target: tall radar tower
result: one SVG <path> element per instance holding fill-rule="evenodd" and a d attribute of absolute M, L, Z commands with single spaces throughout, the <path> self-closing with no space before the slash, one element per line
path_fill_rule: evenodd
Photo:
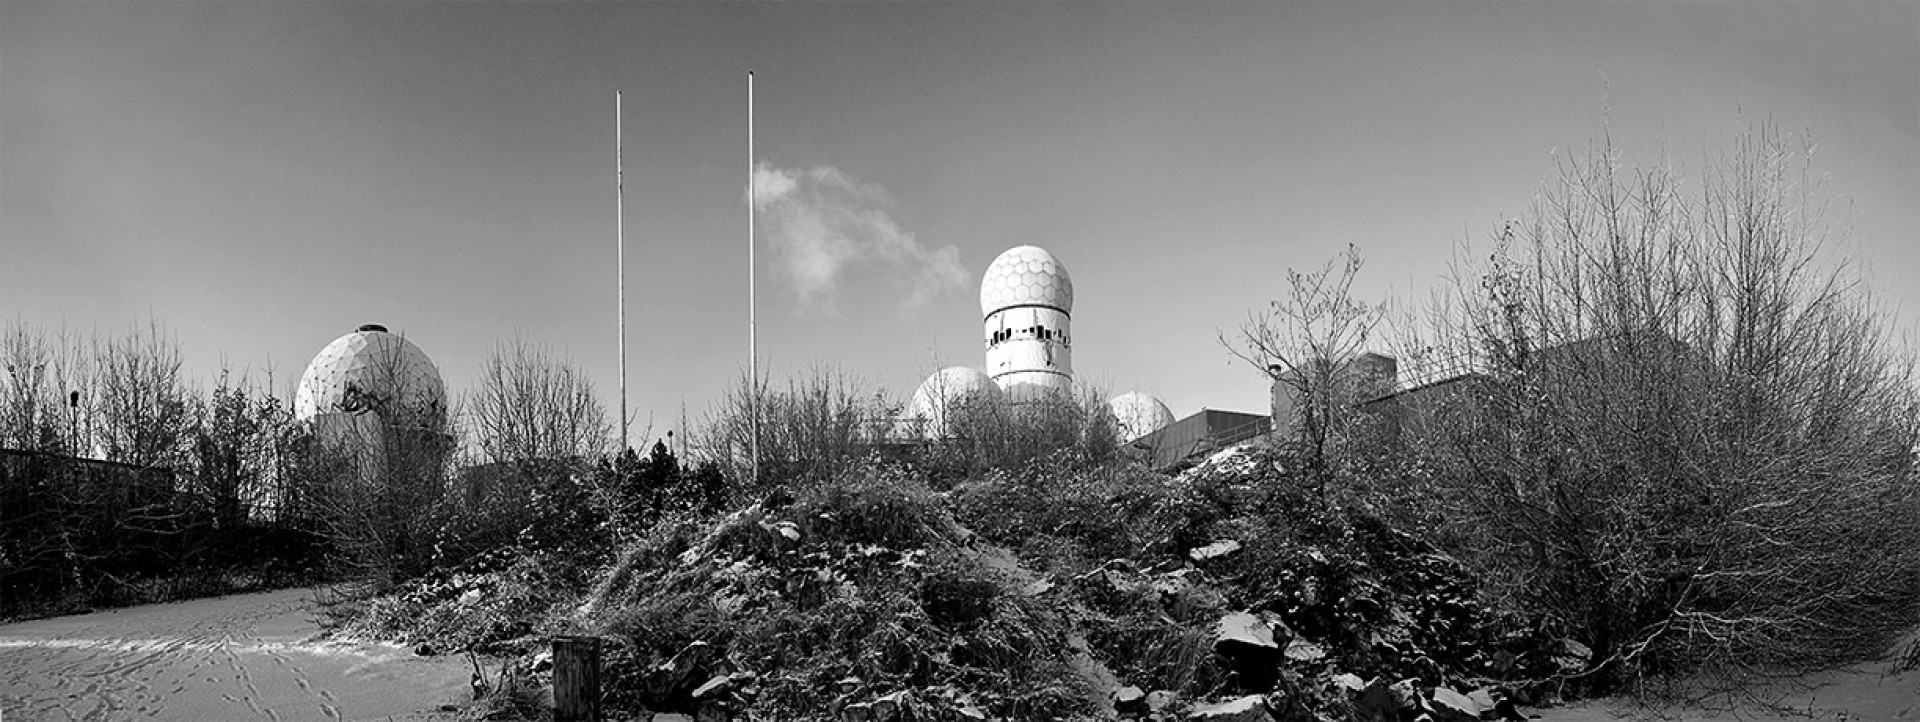
<path fill-rule="evenodd" d="M 1049 392 L 1070 392 L 1072 383 L 1071 314 L 1073 299 L 1073 286 L 1065 266 L 1048 251 L 1031 245 L 1011 248 L 999 255 L 989 267 L 982 280 L 981 293 L 987 373 L 1016 402 L 1034 400 Z"/>

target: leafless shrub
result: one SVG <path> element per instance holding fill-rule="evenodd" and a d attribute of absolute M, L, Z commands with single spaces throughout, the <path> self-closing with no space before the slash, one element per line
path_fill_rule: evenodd
<path fill-rule="evenodd" d="M 945 413 L 948 434 L 926 446 L 918 456 L 937 480 L 951 481 L 978 476 L 992 470 L 1014 470 L 1048 458 L 1071 466 L 1092 467 L 1117 459 L 1121 452 L 1118 425 L 1106 408 L 1104 391 L 1083 384 L 1072 392 L 1052 393 L 1021 401 L 1007 401 L 992 397 L 961 397 Z"/>
<path fill-rule="evenodd" d="M 1221 332 L 1219 341 L 1233 354 L 1291 392 L 1291 418 L 1274 418 L 1275 428 L 1315 475 L 1326 467 L 1328 459 L 1350 422 L 1352 396 L 1341 389 L 1351 383 L 1346 363 L 1367 348 L 1369 336 L 1385 315 L 1385 304 L 1366 304 L 1352 297 L 1352 285 L 1364 261 L 1356 247 L 1350 245 L 1345 253 L 1314 271 L 1287 270 L 1288 293 L 1262 310 L 1251 312 L 1235 338 Z"/>
<path fill-rule="evenodd" d="M 176 467 L 184 460 L 192 415 L 192 399 L 181 373 L 182 359 L 178 340 L 166 334 L 157 322 L 150 322 L 145 330 L 136 329 L 127 335 L 95 342 L 95 358 L 97 393 L 96 410 L 100 423 L 100 444 L 105 459 L 144 467 Z"/>
<path fill-rule="evenodd" d="M 1747 673 L 1839 663 L 1878 649 L 1913 618 L 1920 565 L 1920 488 L 1913 483 L 1915 441 L 1920 438 L 1911 362 L 1852 274 L 1824 263 L 1831 229 L 1805 163 L 1811 153 L 1764 127 L 1747 135 L 1691 189 L 1669 165 L 1628 169 L 1607 144 L 1584 160 L 1570 160 L 1525 217 L 1506 224 L 1488 263 L 1462 268 L 1453 305 L 1428 343 L 1482 359 L 1482 372 L 1456 394 L 1434 394 L 1408 441 L 1418 474 L 1479 563 L 1519 607 L 1540 610 L 1595 651 L 1586 678 L 1611 686 L 1647 673 L 1710 670 L 1709 682 L 1736 684 Z"/>
<path fill-rule="evenodd" d="M 547 348 L 519 340 L 497 346 L 482 368 L 478 386 L 466 395 L 465 414 L 473 439 L 488 462 L 514 463 L 545 459 L 597 459 L 607 451 L 612 428 L 590 380 L 570 361 L 554 357 Z"/>
<path fill-rule="evenodd" d="M 702 432 L 695 437 L 695 447 L 709 462 L 717 464 L 737 489 L 756 489 L 762 486 L 822 480 L 875 452 L 877 445 L 899 439 L 902 431 L 894 427 L 902 406 L 877 390 L 868 392 L 859 381 L 843 371 L 817 366 L 788 379 L 784 391 L 772 388 L 767 378 L 741 380 L 724 394 L 717 408 L 708 415 Z M 757 447 L 759 460 L 757 475 L 752 454 Z"/>

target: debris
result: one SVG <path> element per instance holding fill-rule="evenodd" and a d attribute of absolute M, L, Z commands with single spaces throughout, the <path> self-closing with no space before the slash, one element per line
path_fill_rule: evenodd
<path fill-rule="evenodd" d="M 1187 718 L 1196 722 L 1272 722 L 1272 718 L 1267 709 L 1264 697 L 1260 695 L 1249 695 L 1222 702 L 1197 706 Z"/>
<path fill-rule="evenodd" d="M 1307 640 L 1296 638 L 1288 644 L 1284 653 L 1286 658 L 1291 661 L 1301 663 L 1309 663 L 1321 661 L 1326 657 L 1326 652 L 1322 647 Z"/>
<path fill-rule="evenodd" d="M 1224 556 L 1239 551 L 1243 546 L 1237 541 L 1229 539 L 1216 541 L 1189 551 L 1189 557 L 1197 562 Z"/>
<path fill-rule="evenodd" d="M 1148 696 L 1140 687 L 1130 685 L 1115 690 L 1112 695 L 1112 699 L 1115 710 L 1122 714 L 1144 714 L 1149 711 Z"/>
<path fill-rule="evenodd" d="M 1335 688 L 1344 690 L 1350 694 L 1357 694 L 1366 689 L 1366 682 L 1356 675 L 1349 673 L 1343 673 L 1333 676 L 1332 681 Z"/>
<path fill-rule="evenodd" d="M 1146 703 L 1149 711 L 1153 713 L 1160 713 L 1165 712 L 1172 708 L 1178 698 L 1177 693 L 1167 690 L 1157 690 L 1147 694 Z"/>
<path fill-rule="evenodd" d="M 1560 649 L 1553 655 L 1552 660 L 1563 674 L 1570 674 L 1579 672 L 1585 669 L 1592 656 L 1592 650 L 1585 645 L 1572 639 L 1562 639 Z"/>
<path fill-rule="evenodd" d="M 1377 677 L 1369 683 L 1354 702 L 1354 719 L 1358 722 L 1394 722 L 1402 718 L 1403 713 L 1410 713 L 1419 707 L 1419 698 L 1410 679 L 1388 684 L 1385 677 Z"/>
<path fill-rule="evenodd" d="M 1478 722 L 1482 711 L 1481 707 L 1467 695 L 1443 686 L 1435 688 L 1431 696 L 1433 715 L 1436 722 Z"/>

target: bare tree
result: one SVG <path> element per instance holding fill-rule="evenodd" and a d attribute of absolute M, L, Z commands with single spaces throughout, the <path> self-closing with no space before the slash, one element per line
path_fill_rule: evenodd
<path fill-rule="evenodd" d="M 1325 470 L 1330 443 L 1340 429 L 1349 399 L 1340 390 L 1350 382 L 1348 362 L 1367 348 L 1369 336 L 1385 314 L 1385 304 L 1366 304 L 1352 297 L 1352 285 L 1364 262 L 1357 248 L 1350 244 L 1345 252 L 1315 271 L 1287 270 L 1288 294 L 1259 311 L 1251 312 L 1235 338 L 1221 332 L 1219 341 L 1233 354 L 1291 392 L 1294 419 L 1273 419 L 1276 430 L 1292 429 L 1292 442 L 1310 470 Z"/>
<path fill-rule="evenodd" d="M 608 451 L 613 429 L 589 379 L 570 361 L 554 357 L 546 348 L 520 340 L 498 346 L 483 367 L 478 387 L 465 397 L 465 415 L 481 451 L 489 461 L 515 463 L 537 460 L 596 459 Z"/>
<path fill-rule="evenodd" d="M 0 389 L 0 448 L 35 450 L 46 448 L 57 433 L 52 417 L 53 410 L 58 407 L 57 394 L 48 387 L 52 353 L 44 333 L 18 321 L 9 321 L 0 335 Z"/>
<path fill-rule="evenodd" d="M 96 342 L 97 394 L 95 411 L 101 425 L 102 450 L 106 460 L 146 467 L 173 467 L 182 460 L 192 415 L 191 398 L 181 373 L 182 359 L 177 340 L 166 334 L 158 322 L 150 321 L 145 330 L 135 329 L 125 336 Z"/>
<path fill-rule="evenodd" d="M 1745 136 L 1691 191 L 1669 164 L 1627 170 L 1609 145 L 1567 164 L 1527 216 L 1506 224 L 1487 263 L 1466 279 L 1438 335 L 1478 348 L 1489 363 L 1475 393 L 1447 397 L 1409 445 L 1470 555 L 1518 607 L 1544 611 L 1563 632 L 1587 642 L 1596 654 L 1586 677 L 1613 686 L 1652 672 L 1711 669 L 1727 682 L 1769 665 L 1822 666 L 1871 652 L 1913 619 L 1920 582 L 1920 490 L 1914 483 L 1914 447 L 1920 436 L 1911 362 L 1853 276 L 1825 256 L 1830 229 L 1806 163 L 1811 153 L 1764 127 Z"/>

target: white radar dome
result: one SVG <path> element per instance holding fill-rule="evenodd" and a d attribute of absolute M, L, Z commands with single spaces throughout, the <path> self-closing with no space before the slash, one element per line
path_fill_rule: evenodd
<path fill-rule="evenodd" d="M 1066 267 L 1047 250 L 1027 244 L 1006 250 L 995 259 L 983 276 L 980 295 L 982 314 L 988 316 L 1001 309 L 1019 306 L 1046 306 L 1070 315 L 1073 303 L 1073 286 Z"/>
<path fill-rule="evenodd" d="M 1154 396 L 1136 391 L 1119 395 L 1108 401 L 1107 406 L 1117 424 L 1122 441 L 1130 442 L 1172 424 L 1175 419 L 1168 407 Z"/>
<path fill-rule="evenodd" d="M 326 345 L 304 371 L 295 398 L 294 413 L 297 420 L 310 421 L 323 415 L 377 413 L 388 422 L 403 426 L 437 428 L 445 422 L 448 407 L 444 383 L 434 363 L 418 346 L 381 326 L 369 324 Z"/>
<path fill-rule="evenodd" d="M 965 403 L 996 403 L 1004 400 L 1002 391 L 989 375 L 980 370 L 967 367 L 949 367 L 934 373 L 920 385 L 913 395 L 908 410 L 909 417 L 923 419 L 926 423 L 925 432 L 927 436 L 936 438 L 948 435 L 951 430 L 952 416 Z"/>

